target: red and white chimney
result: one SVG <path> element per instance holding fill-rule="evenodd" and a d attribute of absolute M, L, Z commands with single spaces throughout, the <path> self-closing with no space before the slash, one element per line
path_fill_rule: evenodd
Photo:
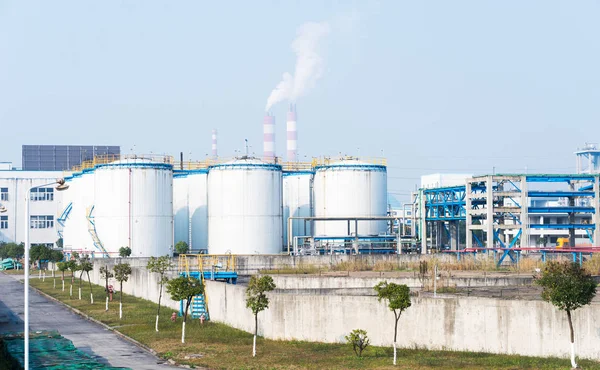
<path fill-rule="evenodd" d="M 212 131 L 212 157 L 216 159 L 218 157 L 217 146 L 217 131 L 218 130 L 214 129 Z"/>
<path fill-rule="evenodd" d="M 263 141 L 264 159 L 268 161 L 274 160 L 275 156 L 275 117 L 268 113 L 264 116 L 264 123 L 263 127 L 264 133 Z"/>
<path fill-rule="evenodd" d="M 297 120 L 296 109 L 295 104 L 290 104 L 290 108 L 287 114 L 287 161 L 292 162 L 297 162 Z"/>

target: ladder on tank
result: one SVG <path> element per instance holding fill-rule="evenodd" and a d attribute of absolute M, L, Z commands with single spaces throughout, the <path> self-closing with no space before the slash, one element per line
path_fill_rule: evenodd
<path fill-rule="evenodd" d="M 102 252 L 104 257 L 110 257 L 99 238 L 96 230 L 94 216 L 92 216 L 93 211 L 95 206 L 92 206 L 87 209 L 86 213 L 86 217 L 88 221 L 88 231 L 92 238 L 95 247 Z"/>

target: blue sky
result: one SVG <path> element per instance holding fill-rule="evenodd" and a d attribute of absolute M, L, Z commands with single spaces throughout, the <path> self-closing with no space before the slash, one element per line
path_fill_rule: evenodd
<path fill-rule="evenodd" d="M 266 99 L 285 71 L 294 71 L 295 56 L 290 47 L 299 26 L 308 21 L 329 22 L 335 26 L 322 43 L 320 51 L 324 61 L 324 74 L 311 91 L 297 100 L 300 156 L 349 154 L 388 157 L 390 191 L 402 198 L 417 185 L 419 176 L 435 172 L 487 173 L 492 172 L 574 172 L 574 150 L 586 142 L 600 142 L 600 30 L 598 1 L 381 1 L 377 2 L 325 1 L 74 1 L 0 1 L 0 161 L 12 161 L 19 167 L 21 144 L 92 144 L 121 145 L 124 151 L 176 154 L 182 151 L 196 160 L 210 153 L 211 129 L 218 128 L 220 156 L 234 156 L 247 138 L 255 154 L 262 154 L 262 121 Z M 272 108 L 277 117 L 277 152 L 285 155 L 285 102 Z"/>

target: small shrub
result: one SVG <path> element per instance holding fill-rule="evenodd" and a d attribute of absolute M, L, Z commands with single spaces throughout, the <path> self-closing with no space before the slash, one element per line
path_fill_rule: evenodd
<path fill-rule="evenodd" d="M 370 341 L 365 330 L 359 329 L 355 329 L 347 336 L 344 338 L 347 340 L 348 344 L 352 345 L 353 349 L 355 353 L 359 358 L 362 357 L 362 353 L 369 345 Z"/>

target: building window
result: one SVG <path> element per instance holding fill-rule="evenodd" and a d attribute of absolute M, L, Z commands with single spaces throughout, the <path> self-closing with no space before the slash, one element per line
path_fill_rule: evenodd
<path fill-rule="evenodd" d="M 33 229 L 38 229 L 53 228 L 54 226 L 54 216 L 47 216 L 44 215 L 40 216 L 31 216 L 30 221 L 30 228 Z"/>
<path fill-rule="evenodd" d="M 8 216 L 0 216 L 0 229 L 8 229 Z"/>
<path fill-rule="evenodd" d="M 37 188 L 31 190 L 30 199 L 32 201 L 53 201 L 54 199 L 54 189 L 52 188 Z"/>
<path fill-rule="evenodd" d="M 8 188 L 0 188 L 0 201 L 8 201 Z"/>

